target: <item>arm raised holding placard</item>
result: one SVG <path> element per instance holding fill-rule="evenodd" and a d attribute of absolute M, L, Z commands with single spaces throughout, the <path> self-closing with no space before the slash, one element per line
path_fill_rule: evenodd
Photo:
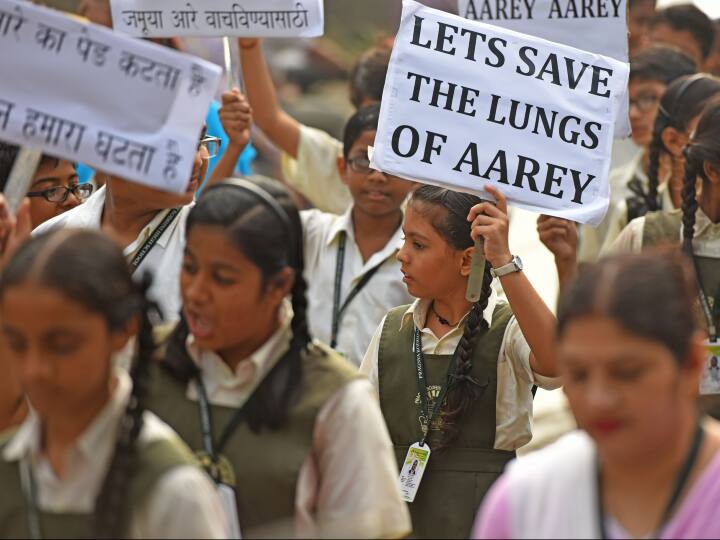
<path fill-rule="evenodd" d="M 577 273 L 578 239 L 577 225 L 571 221 L 542 214 L 538 220 L 538 232 L 541 241 L 554 256 L 561 290 L 565 290 L 567 286 L 575 277 Z"/>
<path fill-rule="evenodd" d="M 530 364 L 535 373 L 548 377 L 558 376 L 555 355 L 555 339 L 557 320 L 519 267 L 517 270 L 498 275 L 507 298 L 524 336 L 531 349 Z M 472 239 L 476 240 L 481 237 L 484 239 L 484 250 L 486 259 L 496 271 L 514 262 L 515 258 L 510 251 L 508 239 L 509 222 L 507 212 L 507 200 L 499 190 L 492 186 L 488 186 L 484 189 L 497 200 L 497 205 L 487 202 L 476 205 L 471 210 L 467 220 L 472 222 Z"/>
<path fill-rule="evenodd" d="M 219 117 L 223 128 L 229 139 L 229 144 L 208 180 L 207 186 L 213 185 L 223 179 L 235 176 L 235 170 L 237 162 L 250 140 L 253 117 L 253 111 L 246 99 L 236 87 L 232 91 L 224 93 L 222 97 L 222 107 L 219 112 Z"/>

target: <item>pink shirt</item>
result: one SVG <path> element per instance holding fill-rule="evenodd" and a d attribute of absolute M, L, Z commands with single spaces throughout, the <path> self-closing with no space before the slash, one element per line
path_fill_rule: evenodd
<path fill-rule="evenodd" d="M 720 538 L 720 514 L 717 509 L 720 502 L 720 452 L 718 452 L 694 484 L 675 515 L 664 528 L 660 536 L 661 539 L 705 539 Z M 495 484 L 486 497 L 479 514 L 471 537 L 481 539 L 510 539 L 514 537 L 512 527 L 513 519 L 508 479 L 504 474 Z M 611 520 L 607 530 L 610 536 L 617 540 L 630 538 L 624 530 Z"/>

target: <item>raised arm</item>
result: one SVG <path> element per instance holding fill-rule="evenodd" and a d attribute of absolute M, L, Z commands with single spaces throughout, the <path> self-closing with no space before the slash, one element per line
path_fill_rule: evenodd
<path fill-rule="evenodd" d="M 239 39 L 239 45 L 246 93 L 254 112 L 254 119 L 257 125 L 275 145 L 293 158 L 297 159 L 300 136 L 300 124 L 293 118 L 280 108 L 273 82 L 263 54 L 260 39 Z"/>
<path fill-rule="evenodd" d="M 535 373 L 548 377 L 557 377 L 555 346 L 556 318 L 533 287 L 523 272 L 514 272 L 499 278 L 521 330 L 531 349 L 530 364 Z M 484 237 L 484 248 L 487 261 L 495 268 L 509 264 L 513 257 L 509 249 L 508 234 L 509 222 L 507 212 L 507 201 L 500 191 L 489 185 L 485 190 L 496 199 L 497 205 L 487 202 L 476 205 L 471 210 L 467 220 L 472 222 L 472 235 L 474 240 L 480 237 Z"/>
<path fill-rule="evenodd" d="M 253 112 L 245 97 L 237 88 L 222 95 L 222 106 L 219 112 L 219 117 L 223 128 L 229 139 L 229 143 L 207 182 L 208 187 L 226 178 L 234 176 L 235 168 L 240 156 L 250 140 L 253 117 Z"/>
<path fill-rule="evenodd" d="M 538 219 L 537 229 L 541 241 L 554 256 L 560 287 L 560 291 L 564 291 L 577 274 L 578 262 L 578 234 L 576 224 L 572 221 L 544 215 Z"/>

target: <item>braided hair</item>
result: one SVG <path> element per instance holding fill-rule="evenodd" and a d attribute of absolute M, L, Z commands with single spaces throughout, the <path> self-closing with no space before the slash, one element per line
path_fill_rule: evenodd
<path fill-rule="evenodd" d="M 136 467 L 137 441 L 142 428 L 148 369 L 153 350 L 151 315 L 153 308 L 144 295 L 151 281 L 147 275 L 141 286 L 133 281 L 122 251 L 111 240 L 97 232 L 61 230 L 34 238 L 20 249 L 6 267 L 0 280 L 0 296 L 10 288 L 31 279 L 60 292 L 66 297 L 104 318 L 110 331 L 123 331 L 135 320 L 140 319 L 137 352 L 131 372 L 133 387 L 109 467 L 96 500 L 93 522 L 95 538 L 116 538 L 125 536 L 131 508 L 128 493 L 129 484 Z"/>
<path fill-rule="evenodd" d="M 685 173 L 682 194 L 683 249 L 689 256 L 693 256 L 693 241 L 695 230 L 696 213 L 698 209 L 697 190 L 698 178 L 704 182 L 708 181 L 705 172 L 705 164 L 710 163 L 720 168 L 720 98 L 711 101 L 703 112 L 695 132 L 691 140 L 684 150 L 685 162 Z"/>
<path fill-rule="evenodd" d="M 312 342 L 307 321 L 307 285 L 304 276 L 303 236 L 300 215 L 288 192 L 279 182 L 261 177 L 253 177 L 251 186 L 235 185 L 231 179 L 207 189 L 188 217 L 187 234 L 197 225 L 223 226 L 232 243 L 261 271 L 265 287 L 275 275 L 288 266 L 294 270 L 295 278 L 291 298 L 294 315 L 291 323 L 292 337 L 289 349 L 255 391 L 245 405 L 244 416 L 251 430 L 258 434 L 263 428 L 278 429 L 286 421 L 289 409 L 299 396 L 303 378 L 302 361 Z M 198 375 L 198 368 L 189 356 L 186 346 L 189 330 L 184 317 L 169 338 L 162 365 L 171 375 L 185 383 Z M 268 201 L 275 201 L 277 209 L 270 205 Z M 255 190 L 265 194 L 261 199 Z M 284 218 L 277 213 L 283 212 Z"/>
<path fill-rule="evenodd" d="M 648 190 L 647 199 L 648 211 L 660 211 L 660 200 L 658 195 L 660 159 L 662 155 L 669 152 L 663 141 L 662 136 L 666 129 L 671 128 L 684 132 L 690 123 L 702 110 L 707 101 L 720 92 L 720 79 L 703 73 L 690 76 L 681 77 L 669 85 L 661 100 L 658 112 L 653 128 L 652 140 L 649 147 Z"/>
<path fill-rule="evenodd" d="M 447 448 L 459 434 L 458 424 L 464 414 L 480 396 L 486 387 L 470 376 L 473 365 L 473 355 L 480 333 L 489 327 L 483 315 L 487 308 L 492 291 L 492 282 L 491 265 L 486 261 L 480 298 L 472 307 L 467 317 L 463 333 L 458 346 L 455 378 L 448 391 L 446 400 L 441 409 L 442 429 L 443 437 L 438 449 Z M 471 224 L 466 219 L 472 207 L 482 202 L 482 199 L 476 196 L 433 186 L 425 185 L 416 190 L 413 194 L 409 204 L 428 217 L 436 231 L 456 250 L 464 250 L 474 246 L 471 234 Z"/>

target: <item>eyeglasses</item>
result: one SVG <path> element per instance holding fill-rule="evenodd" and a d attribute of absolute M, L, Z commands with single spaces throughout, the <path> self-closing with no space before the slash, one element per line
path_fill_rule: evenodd
<path fill-rule="evenodd" d="M 59 186 L 46 189 L 46 190 L 27 193 L 27 197 L 35 198 L 36 197 L 42 197 L 47 201 L 53 203 L 64 203 L 67 199 L 70 193 L 83 202 L 85 200 L 93 193 L 94 185 L 85 183 L 87 184 L 77 184 L 71 187 Z"/>
<path fill-rule="evenodd" d="M 208 159 L 212 159 L 218 155 L 221 143 L 221 139 L 220 138 L 208 136 L 200 140 L 198 146 L 198 151 L 204 148 L 208 153 Z"/>
<path fill-rule="evenodd" d="M 366 158 L 355 158 L 353 159 L 349 159 L 347 162 L 349 166 L 354 172 L 362 174 L 368 174 L 373 170 L 370 166 L 370 160 Z"/>
<path fill-rule="evenodd" d="M 656 105 L 659 101 L 659 96 L 652 94 L 645 94 L 639 96 L 636 98 L 631 98 L 629 101 L 630 107 L 635 106 L 641 112 L 648 112 L 652 110 Z"/>

